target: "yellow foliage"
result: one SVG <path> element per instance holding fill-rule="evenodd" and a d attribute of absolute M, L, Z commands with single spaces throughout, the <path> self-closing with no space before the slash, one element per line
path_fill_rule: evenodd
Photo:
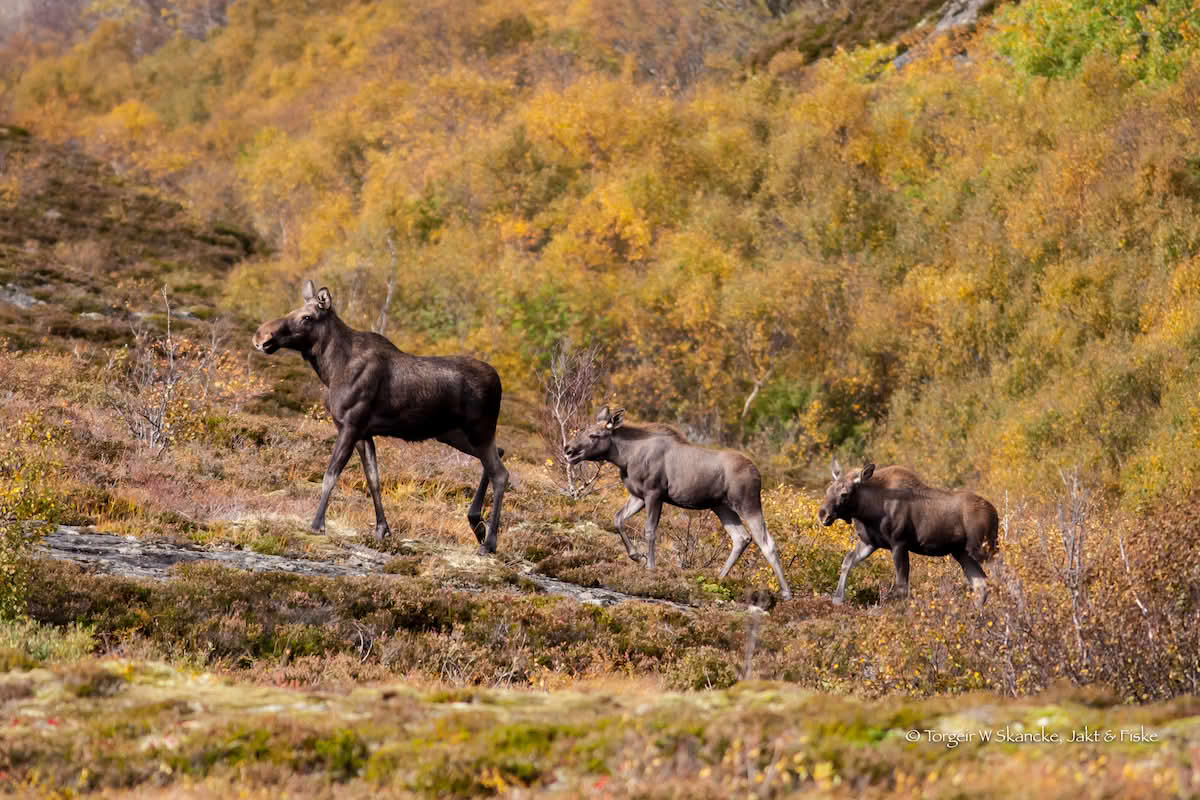
<path fill-rule="evenodd" d="M 358 325 L 375 322 L 389 284 L 396 290 L 384 317 L 395 340 L 426 351 L 467 350 L 496 359 L 508 385 L 532 387 L 548 347 L 558 339 L 604 343 L 613 393 L 639 417 L 678 421 L 717 440 L 756 447 L 779 469 L 798 476 L 836 450 L 909 463 L 947 481 L 1010 488 L 1044 484 L 1060 466 L 1080 465 L 1106 490 L 1147 497 L 1174 491 L 1200 467 L 1194 448 L 1171 448 L 1194 438 L 1196 386 L 1200 171 L 1194 151 L 1198 89 L 1193 19 L 1131 54 L 1127 27 L 1092 31 L 1100 44 L 1066 72 L 1024 70 L 1024 57 L 1056 44 L 1032 39 L 1030 31 L 1072 25 L 1071 3 L 1038 0 L 1008 13 L 1009 29 L 940 39 L 896 71 L 893 44 L 841 50 L 800 70 L 786 52 L 748 75 L 745 54 L 778 23 L 712 6 L 650 2 L 505 3 L 440 0 L 425 7 L 326 0 L 246 0 L 230 6 L 228 24 L 199 40 L 181 36 L 147 54 L 117 0 L 105 0 L 110 21 L 55 57 L 35 60 L 6 93 L 18 121 L 55 136 L 84 138 L 108 159 L 136 164 L 186 189 L 196 214 L 252 225 L 276 252 L 261 263 L 233 270 L 225 296 L 242 312 L 265 316 L 305 278 L 320 272 Z M 1174 24 L 1176 5 L 1141 9 L 1135 21 L 1149 32 Z M 27 190 L 7 179 L 5 202 Z"/>

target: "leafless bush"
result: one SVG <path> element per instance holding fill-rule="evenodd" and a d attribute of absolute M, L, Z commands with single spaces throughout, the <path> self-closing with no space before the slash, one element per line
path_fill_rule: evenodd
<path fill-rule="evenodd" d="M 574 349 L 568 341 L 562 340 L 555 345 L 552 352 L 549 368 L 540 375 L 546 399 L 545 420 L 542 433 L 554 460 L 564 471 L 567 485 L 564 493 L 574 499 L 585 496 L 593 489 L 600 473 L 600 465 L 570 465 L 562 451 L 572 434 L 585 424 L 595 393 L 600 388 L 602 374 L 599 359 L 599 347 L 595 345 L 580 349 Z"/>
<path fill-rule="evenodd" d="M 703 516 L 699 513 L 688 513 L 686 525 L 682 532 L 672 528 L 662 528 L 671 541 L 681 569 L 706 569 L 720 562 L 725 554 L 722 549 L 725 542 L 723 529 L 718 536 L 714 536 L 711 526 L 696 523 L 697 519 L 712 519 L 707 513 Z"/>
<path fill-rule="evenodd" d="M 1090 490 L 1080 485 L 1078 467 L 1069 472 L 1059 471 L 1065 488 L 1065 497 L 1057 506 L 1057 526 L 1063 549 L 1063 558 L 1059 571 L 1059 576 L 1070 597 L 1072 605 L 1072 620 L 1081 661 L 1086 670 L 1088 662 L 1088 652 L 1084 641 L 1082 616 L 1087 612 L 1086 581 L 1087 574 L 1086 549 L 1087 519 L 1092 507 Z"/>
<path fill-rule="evenodd" d="M 166 312 L 165 334 L 159 336 L 142 323 L 133 327 L 134 342 L 132 347 L 124 347 L 112 354 L 105 368 L 106 382 L 105 405 L 119 415 L 140 447 L 144 447 L 156 458 L 166 452 L 171 442 L 171 415 L 184 375 L 180 361 L 180 349 L 171 332 L 171 307 L 164 287 L 161 292 Z"/>
<path fill-rule="evenodd" d="M 229 327 L 220 321 L 211 323 L 204 337 L 196 340 L 177 337 L 172 329 L 173 313 L 165 287 L 160 291 L 165 311 L 165 327 L 161 334 L 141 320 L 132 326 L 133 343 L 111 353 L 103 371 L 104 405 L 119 416 L 138 445 L 156 458 L 162 456 L 178 437 L 195 434 L 199 424 L 199 410 L 216 402 L 236 413 L 248 399 L 264 391 L 263 382 L 235 360 L 226 348 L 229 336 Z"/>

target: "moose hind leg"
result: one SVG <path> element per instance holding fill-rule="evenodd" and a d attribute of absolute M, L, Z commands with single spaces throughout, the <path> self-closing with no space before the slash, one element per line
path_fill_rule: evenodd
<path fill-rule="evenodd" d="M 485 468 L 482 473 L 480 481 L 467 513 L 467 519 L 470 527 L 480 545 L 484 543 L 487 530 L 482 518 L 482 510 L 487 489 L 490 482 L 488 470 Z"/>
<path fill-rule="evenodd" d="M 739 516 L 730 508 L 726 506 L 720 506 L 714 510 L 731 539 L 731 551 L 725 563 L 718 574 L 719 578 L 724 579 L 742 555 L 751 541 L 751 537 L 746 531 Z"/>
<path fill-rule="evenodd" d="M 773 538 L 767 529 L 761 507 L 748 510 L 743 517 L 756 544 L 768 562 L 776 576 L 780 589 L 780 594 L 785 599 L 789 599 L 793 596 L 779 557 L 777 547 Z"/>
<path fill-rule="evenodd" d="M 502 463 L 498 450 L 493 442 L 487 446 L 481 458 L 485 471 L 485 478 L 490 479 L 493 495 L 491 516 L 486 539 L 481 544 L 479 553 L 484 554 L 496 552 L 498 544 L 498 532 L 500 527 L 502 502 L 509 478 L 509 473 Z"/>
<path fill-rule="evenodd" d="M 986 599 L 987 592 L 986 575 L 982 567 L 975 558 L 964 551 L 952 553 L 962 568 L 971 590 L 975 593 L 977 606 L 982 607 Z"/>
<path fill-rule="evenodd" d="M 460 429 L 455 429 L 437 437 L 437 440 L 454 448 L 463 453 L 479 459 L 483 467 L 483 473 L 468 510 L 467 519 L 472 532 L 481 546 L 480 553 L 495 552 L 495 524 L 493 524 L 491 537 L 492 545 L 490 550 L 486 549 L 488 537 L 482 516 L 487 488 L 491 482 L 494 496 L 498 495 L 494 472 L 494 465 L 498 465 L 503 472 L 506 486 L 508 474 L 500 461 L 503 451 L 495 447 L 494 442 L 482 448 L 473 445 L 465 432 Z M 498 511 L 499 503 L 494 500 L 494 506 Z M 489 460 L 489 449 L 495 462 Z M 503 494 L 503 488 L 499 488 L 499 494 Z M 495 512 L 492 519 L 496 519 Z"/>
<path fill-rule="evenodd" d="M 378 466 L 375 448 L 372 437 L 368 437 L 356 443 L 356 448 L 363 466 L 368 486 L 369 492 L 373 502 L 376 518 L 375 537 L 381 540 L 390 536 L 390 529 L 386 520 L 384 509 L 381 498 Z"/>

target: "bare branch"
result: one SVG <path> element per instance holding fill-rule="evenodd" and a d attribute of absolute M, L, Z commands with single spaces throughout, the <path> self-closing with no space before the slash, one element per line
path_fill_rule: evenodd
<path fill-rule="evenodd" d="M 564 469 L 567 484 L 565 492 L 571 498 L 580 498 L 592 490 L 601 472 L 600 466 L 570 465 L 562 451 L 573 432 L 585 422 L 595 393 L 600 384 L 599 347 L 595 345 L 576 350 L 566 341 L 560 341 L 552 350 L 549 369 L 540 376 L 546 400 L 546 419 L 543 429 L 543 437 L 547 442 L 556 462 Z"/>

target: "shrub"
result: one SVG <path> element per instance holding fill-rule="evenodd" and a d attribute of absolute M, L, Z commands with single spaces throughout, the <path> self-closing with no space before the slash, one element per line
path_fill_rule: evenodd
<path fill-rule="evenodd" d="M 669 668 L 666 677 L 667 686 L 677 690 L 695 690 L 722 689 L 733 685 L 738 679 L 737 668 L 730 660 L 737 657 L 726 651 L 722 651 L 712 647 L 702 646 L 687 651 L 680 660 Z"/>

